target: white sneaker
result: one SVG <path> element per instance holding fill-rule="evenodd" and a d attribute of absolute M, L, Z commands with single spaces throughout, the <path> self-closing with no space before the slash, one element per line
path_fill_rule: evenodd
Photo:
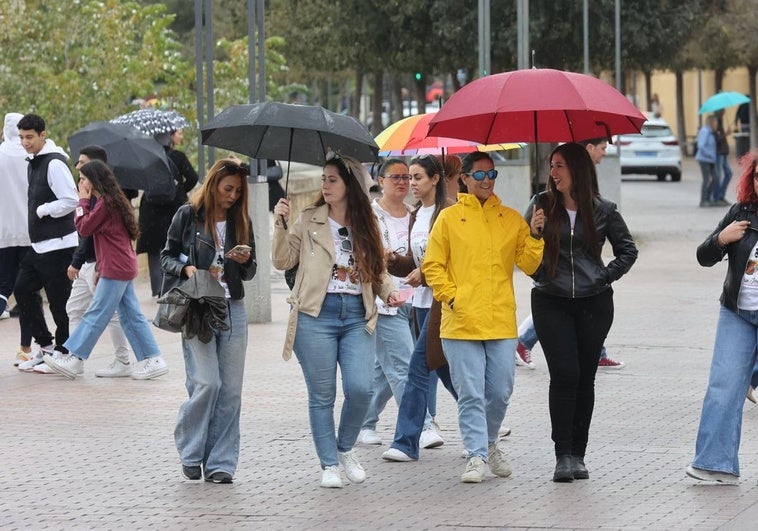
<path fill-rule="evenodd" d="M 686 475 L 692 478 L 702 481 L 711 482 L 716 484 L 733 485 L 739 485 L 739 476 L 732 474 L 723 472 L 711 471 L 697 468 L 689 464 L 686 468 Z"/>
<path fill-rule="evenodd" d="M 357 439 L 357 443 L 365 445 L 382 445 L 382 439 L 378 435 L 375 430 L 369 429 L 361 429 Z"/>
<path fill-rule="evenodd" d="M 22 371 L 29 372 L 33 371 L 34 367 L 39 364 L 44 363 L 43 356 L 46 354 L 51 354 L 54 352 L 50 351 L 50 352 L 40 349 L 35 352 L 31 358 L 24 362 L 18 363 L 18 369 Z"/>
<path fill-rule="evenodd" d="M 127 377 L 132 375 L 133 369 L 132 363 L 127 363 L 125 364 L 117 358 L 114 358 L 112 362 L 105 368 L 95 371 L 95 377 L 108 378 Z"/>
<path fill-rule="evenodd" d="M 10 314 L 8 310 L 4 310 L 0 315 L 0 320 L 10 319 Z"/>
<path fill-rule="evenodd" d="M 482 458 L 478 456 L 475 456 L 468 460 L 465 471 L 460 478 L 461 482 L 466 483 L 479 483 L 483 481 L 485 477 L 485 464 Z"/>
<path fill-rule="evenodd" d="M 146 380 L 153 379 L 168 373 L 168 366 L 160 355 L 154 357 L 148 358 L 138 363 L 131 375 L 132 378 L 138 380 Z"/>
<path fill-rule="evenodd" d="M 338 452 L 338 459 L 345 472 L 346 477 L 353 483 L 361 483 L 365 481 L 366 477 L 365 471 L 356 456 L 354 451 L 353 450 L 346 452 Z"/>
<path fill-rule="evenodd" d="M 420 435 L 419 446 L 426 449 L 438 447 L 444 445 L 444 440 L 434 428 L 433 425 L 427 426 L 429 427 L 424 428 Z"/>
<path fill-rule="evenodd" d="M 382 454 L 382 458 L 387 461 L 404 462 L 408 462 L 416 460 L 400 450 L 396 448 L 390 448 Z"/>
<path fill-rule="evenodd" d="M 497 476 L 503 477 L 507 477 L 512 474 L 512 470 L 505 456 L 505 453 L 499 447 L 497 443 L 493 443 L 488 446 L 488 461 L 487 463 L 492 473 Z"/>
<path fill-rule="evenodd" d="M 506 437 L 510 435 L 512 431 L 511 428 L 507 427 L 501 425 L 498 434 L 501 437 Z"/>
<path fill-rule="evenodd" d="M 338 466 L 328 466 L 323 470 L 322 474 L 321 487 L 328 488 L 342 488 L 343 484 L 342 480 Z"/>
<path fill-rule="evenodd" d="M 34 367 L 33 370 L 35 373 L 46 374 L 58 374 L 55 370 L 45 363 L 43 363 Z M 52 357 L 55 360 L 59 360 L 65 355 L 58 351 L 54 351 Z M 77 375 L 84 373 L 83 364 L 78 369 Z"/>
<path fill-rule="evenodd" d="M 20 364 L 30 360 L 30 359 L 34 357 L 34 350 L 30 350 L 29 352 L 24 352 L 20 347 L 17 351 L 13 364 L 14 367 L 18 367 Z"/>
<path fill-rule="evenodd" d="M 77 375 L 83 373 L 83 360 L 82 360 L 71 354 L 61 354 L 57 357 L 46 353 L 43 357 L 45 364 L 54 371 L 70 379 L 75 379 Z"/>

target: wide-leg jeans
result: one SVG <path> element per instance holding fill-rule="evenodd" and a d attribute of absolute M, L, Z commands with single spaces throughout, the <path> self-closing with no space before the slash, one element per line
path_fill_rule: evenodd
<path fill-rule="evenodd" d="M 189 466 L 203 465 L 206 478 L 216 472 L 226 472 L 234 476 L 238 462 L 240 446 L 240 419 L 243 378 L 248 336 L 247 315 L 244 300 L 227 300 L 227 331 L 214 329 L 210 343 L 205 344 L 196 337 L 182 340 L 186 374 L 185 386 L 190 398 L 180 406 L 174 433 L 175 441 L 182 464 Z"/>
<path fill-rule="evenodd" d="M 740 476 L 738 455 L 745 398 L 756 361 L 756 349 L 758 345 L 758 311 L 738 310 L 737 314 L 721 305 L 717 326 L 716 335 L 708 385 L 703 404 L 696 442 L 695 457 L 691 466 L 706 470 L 729 473 Z"/>

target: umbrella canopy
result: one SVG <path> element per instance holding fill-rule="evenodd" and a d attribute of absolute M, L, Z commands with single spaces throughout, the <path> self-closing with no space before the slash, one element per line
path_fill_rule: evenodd
<path fill-rule="evenodd" d="M 638 133 L 647 118 L 622 94 L 603 81 L 587 75 L 550 69 L 524 69 L 480 78 L 466 85 L 454 94 L 430 122 L 429 134 L 470 140 L 484 144 L 508 142 L 560 142 L 577 141 L 626 133 Z"/>
<path fill-rule="evenodd" d="M 377 160 L 378 147 L 367 129 L 354 118 L 329 111 L 319 106 L 298 105 L 274 102 L 234 105 L 224 110 L 208 122 L 201 130 L 203 144 L 226 149 L 258 159 L 270 159 L 294 161 L 317 165 L 324 165 L 326 153 L 330 150 L 352 157 L 361 162 L 373 162 Z"/>
<path fill-rule="evenodd" d="M 150 108 L 136 110 L 113 119 L 112 123 L 132 125 L 144 133 L 151 135 L 162 133 L 168 133 L 185 127 L 189 127 L 189 123 L 183 116 L 172 110 L 166 111 Z"/>
<path fill-rule="evenodd" d="M 713 112 L 737 105 L 750 102 L 750 98 L 738 92 L 719 92 L 706 100 L 698 111 L 699 114 L 703 114 Z"/>
<path fill-rule="evenodd" d="M 165 150 L 154 138 L 129 125 L 98 121 L 89 124 L 69 137 L 68 142 L 73 159 L 76 160 L 82 148 L 89 145 L 97 145 L 106 150 L 109 164 L 122 188 L 149 190 L 159 192 L 173 190 L 173 178 Z"/>
<path fill-rule="evenodd" d="M 427 136 L 430 122 L 437 113 L 427 113 L 408 117 L 398 121 L 388 127 L 375 138 L 381 156 L 401 156 L 428 153 L 433 154 L 440 153 L 447 154 L 468 153 L 474 151 L 489 151 L 515 149 L 524 146 L 518 143 L 484 145 L 472 141 L 445 137 Z"/>

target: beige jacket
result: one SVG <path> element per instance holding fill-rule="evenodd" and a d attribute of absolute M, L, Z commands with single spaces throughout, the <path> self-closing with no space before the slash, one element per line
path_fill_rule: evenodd
<path fill-rule="evenodd" d="M 298 219 L 288 230 L 284 229 L 280 217 L 276 220 L 272 245 L 272 262 L 275 268 L 282 270 L 289 269 L 299 264 L 294 286 L 288 301 L 291 307 L 282 357 L 286 360 L 291 358 L 297 324 L 297 318 L 299 311 L 316 318 L 319 314 L 325 297 L 335 258 L 334 240 L 328 222 L 328 205 L 306 207 L 301 213 Z M 378 313 L 375 301 L 377 294 L 384 302 L 396 288 L 389 274 L 385 273 L 380 293 L 375 294 L 370 284 L 362 283 L 362 297 L 366 313 L 366 329 L 370 334 L 374 333 Z"/>

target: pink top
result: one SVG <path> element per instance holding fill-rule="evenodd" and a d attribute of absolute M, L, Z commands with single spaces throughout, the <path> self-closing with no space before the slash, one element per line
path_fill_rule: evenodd
<path fill-rule="evenodd" d="M 100 199 L 96 202 L 94 207 L 90 212 L 90 199 L 80 199 L 79 206 L 76 210 L 75 221 L 76 228 L 81 236 L 93 236 L 98 271 L 101 277 L 116 280 L 132 280 L 138 276 L 138 270 L 137 257 L 127 230 L 121 217 L 118 213 L 111 214 L 108 210 L 104 200 Z"/>

